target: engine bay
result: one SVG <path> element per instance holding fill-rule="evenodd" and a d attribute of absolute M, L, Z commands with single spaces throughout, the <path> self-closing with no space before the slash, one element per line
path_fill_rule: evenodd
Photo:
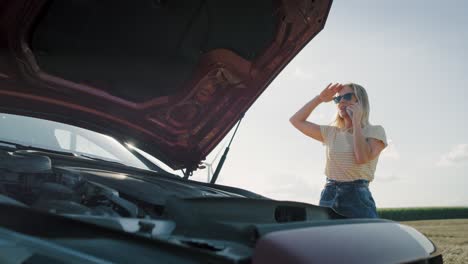
<path fill-rule="evenodd" d="M 4 163 L 7 163 L 8 159 L 13 160 L 21 159 L 23 163 L 30 162 L 29 169 L 24 167 L 17 167 L 13 168 L 5 166 L 0 167 L 0 193 L 20 204 L 43 211 L 60 214 L 73 214 L 103 216 L 124 217 L 143 217 L 142 212 L 140 213 L 138 206 L 129 201 L 119 197 L 119 192 L 96 182 L 89 181 L 79 174 L 67 172 L 50 166 L 48 169 L 46 164 L 52 164 L 47 156 L 35 156 L 24 153 L 7 154 L 3 153 Z M 42 163 L 41 169 L 34 172 L 31 168 L 34 163 Z"/>

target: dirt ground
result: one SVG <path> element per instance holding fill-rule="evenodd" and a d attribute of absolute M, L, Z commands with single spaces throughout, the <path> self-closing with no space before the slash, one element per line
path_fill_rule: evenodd
<path fill-rule="evenodd" d="M 412 226 L 431 239 L 435 243 L 437 248 L 441 251 L 443 255 L 444 263 L 453 264 L 468 264 L 468 219 L 451 219 L 449 220 L 435 220 L 413 221 L 400 222 L 406 225 Z"/>

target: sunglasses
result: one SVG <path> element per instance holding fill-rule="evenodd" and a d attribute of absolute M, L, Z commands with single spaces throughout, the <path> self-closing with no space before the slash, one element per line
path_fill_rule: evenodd
<path fill-rule="evenodd" d="M 355 94 L 352 92 L 348 93 L 338 96 L 334 97 L 333 96 L 333 100 L 337 105 L 341 100 L 342 99 L 343 99 L 347 101 L 351 101 L 352 97 Z"/>

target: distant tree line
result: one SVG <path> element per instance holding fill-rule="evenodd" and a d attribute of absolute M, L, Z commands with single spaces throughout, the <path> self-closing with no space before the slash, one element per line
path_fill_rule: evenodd
<path fill-rule="evenodd" d="M 468 218 L 468 207 L 422 207 L 420 208 L 384 208 L 378 209 L 378 211 L 380 218 L 388 219 L 396 221 L 403 221 L 426 220 L 449 219 L 459 219 Z"/>

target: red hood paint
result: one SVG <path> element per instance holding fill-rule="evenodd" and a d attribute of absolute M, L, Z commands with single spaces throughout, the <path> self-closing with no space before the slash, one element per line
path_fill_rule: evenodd
<path fill-rule="evenodd" d="M 77 82 L 46 71 L 40 66 L 30 44 L 30 34 L 35 28 L 39 17 L 47 5 L 47 1 L 15 0 L 0 0 L 0 112 L 19 114 L 52 120 L 74 125 L 110 135 L 121 141 L 129 142 L 158 158 L 174 169 L 186 168 L 190 170 L 196 169 L 201 160 L 218 144 L 278 74 L 305 45 L 322 30 L 331 6 L 331 0 L 315 1 L 273 1 L 276 6 L 274 16 L 278 18 L 274 30 L 273 40 L 254 58 L 246 59 L 227 47 L 208 50 L 201 55 L 188 79 L 181 83 L 173 94 L 148 98 L 142 101 L 129 99 L 112 93 L 107 87 Z"/>

